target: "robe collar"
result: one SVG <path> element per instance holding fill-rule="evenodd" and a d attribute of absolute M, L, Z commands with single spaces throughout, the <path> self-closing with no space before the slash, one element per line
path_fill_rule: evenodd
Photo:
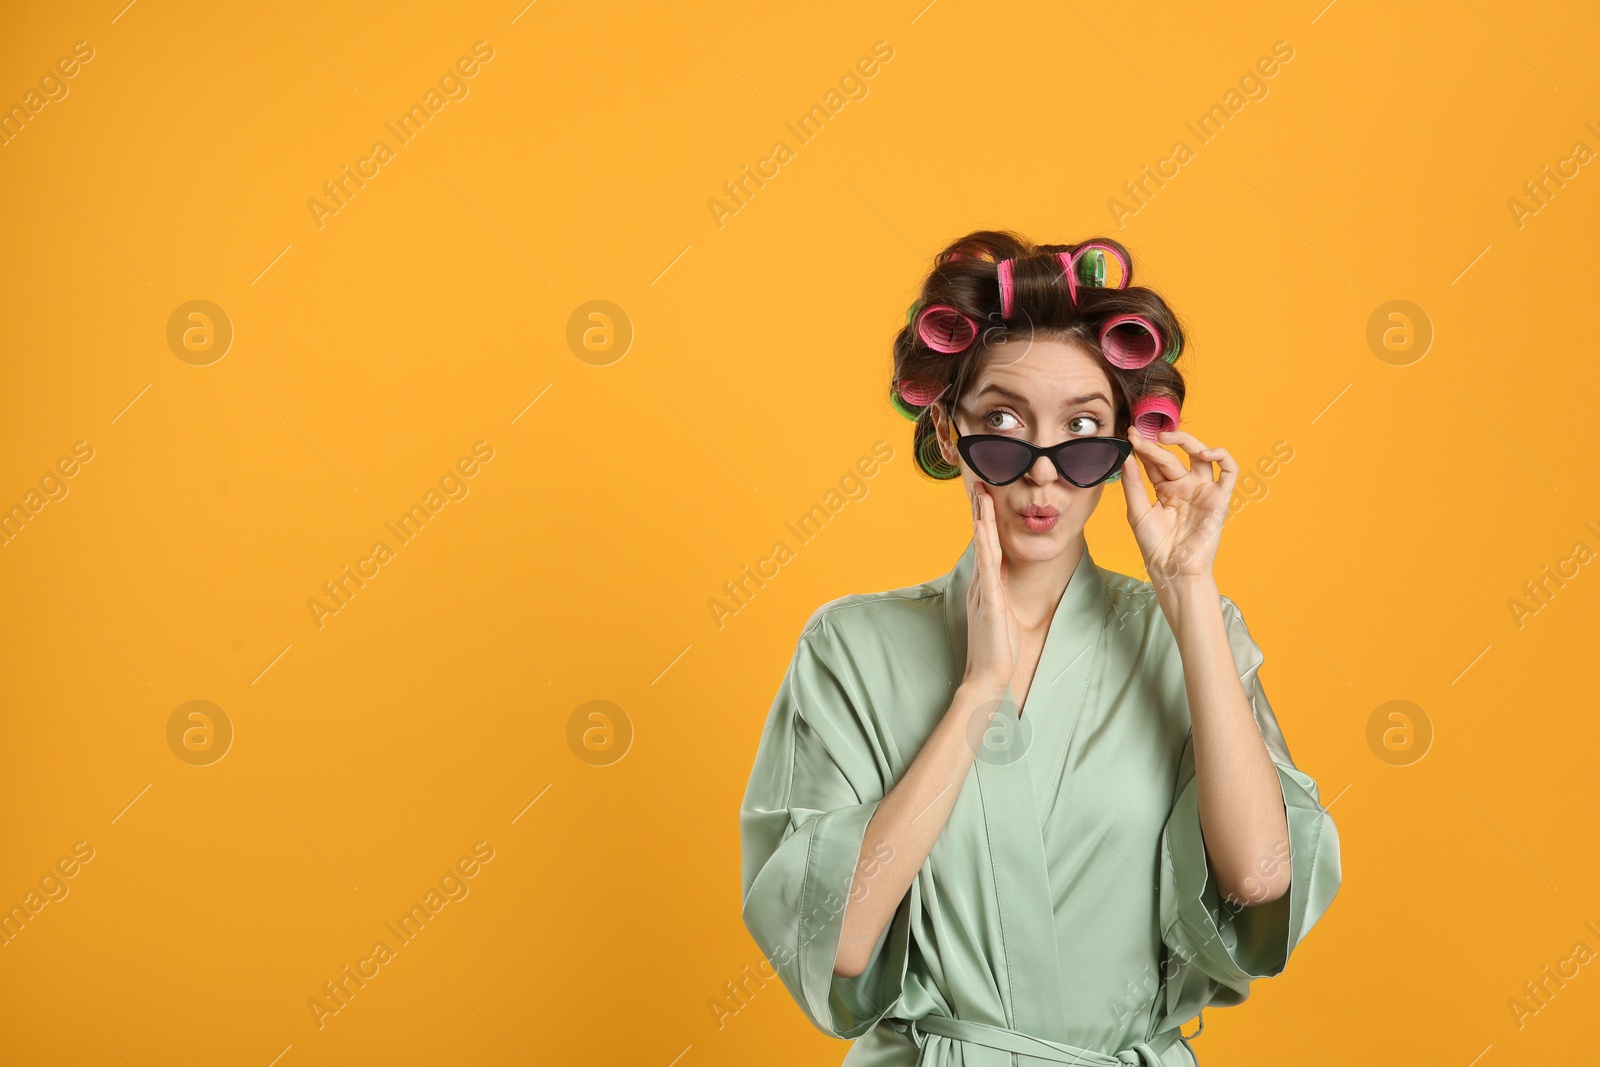
<path fill-rule="evenodd" d="M 1092 638 L 1106 606 L 1106 591 L 1100 568 L 1094 562 L 1086 540 L 1080 558 L 1052 616 L 1040 660 L 1041 665 L 1054 661 L 1053 657 L 1071 647 L 1069 657 L 1077 655 L 1086 638 Z M 945 576 L 944 619 L 957 681 L 964 676 L 967 650 L 967 594 L 976 566 L 976 541 L 970 539 L 952 570 Z"/>

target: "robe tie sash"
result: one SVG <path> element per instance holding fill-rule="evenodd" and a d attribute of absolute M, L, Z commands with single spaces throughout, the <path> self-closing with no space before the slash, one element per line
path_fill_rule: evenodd
<path fill-rule="evenodd" d="M 970 1067 L 1010 1067 L 1012 1053 L 1052 1063 L 1071 1064 L 1081 1067 L 1161 1067 L 1161 1055 L 1180 1040 L 1178 1030 L 1166 1030 L 1115 1054 L 1108 1054 L 973 1021 L 930 1015 L 916 1020 L 888 1020 L 900 1031 L 909 1035 L 920 1050 L 925 1048 L 926 1035 L 932 1034 L 980 1047 L 966 1049 L 963 1061 Z"/>

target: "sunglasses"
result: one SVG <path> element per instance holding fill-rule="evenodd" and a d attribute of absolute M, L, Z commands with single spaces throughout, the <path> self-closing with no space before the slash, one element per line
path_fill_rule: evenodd
<path fill-rule="evenodd" d="M 951 436 L 961 456 L 972 470 L 989 485 L 1002 486 L 1015 481 L 1028 471 L 1041 455 L 1048 457 L 1062 477 L 1077 487 L 1089 488 L 1101 483 L 1119 469 L 1133 450 L 1132 442 L 1121 438 L 1109 436 L 1072 438 L 1052 446 L 1037 446 L 1020 438 L 991 434 L 960 435 L 952 418 L 949 422 Z"/>

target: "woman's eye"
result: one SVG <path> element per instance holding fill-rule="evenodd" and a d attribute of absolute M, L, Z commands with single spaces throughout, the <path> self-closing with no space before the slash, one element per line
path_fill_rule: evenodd
<path fill-rule="evenodd" d="M 1019 422 L 1010 412 L 996 409 L 989 412 L 985 417 L 988 428 L 994 430 L 1009 430 L 1018 428 Z M 998 424 L 995 419 L 1004 420 L 1011 420 L 1012 425 Z"/>
<path fill-rule="evenodd" d="M 1090 415 L 1079 415 L 1070 420 L 1069 425 L 1085 422 L 1089 423 L 1089 428 L 1079 430 L 1075 428 L 1071 432 L 1090 436 L 1097 435 L 1100 431 L 1102 424 L 1098 418 Z"/>

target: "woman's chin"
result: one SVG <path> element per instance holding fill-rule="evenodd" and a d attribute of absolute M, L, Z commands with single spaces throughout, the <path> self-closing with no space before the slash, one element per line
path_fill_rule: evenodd
<path fill-rule="evenodd" d="M 1062 520 L 1063 516 L 1048 530 L 1038 531 L 1030 529 L 1025 521 L 1019 517 L 1000 531 L 1000 540 L 1005 554 L 1019 561 L 1044 562 L 1058 557 L 1067 547 L 1071 539 Z"/>

